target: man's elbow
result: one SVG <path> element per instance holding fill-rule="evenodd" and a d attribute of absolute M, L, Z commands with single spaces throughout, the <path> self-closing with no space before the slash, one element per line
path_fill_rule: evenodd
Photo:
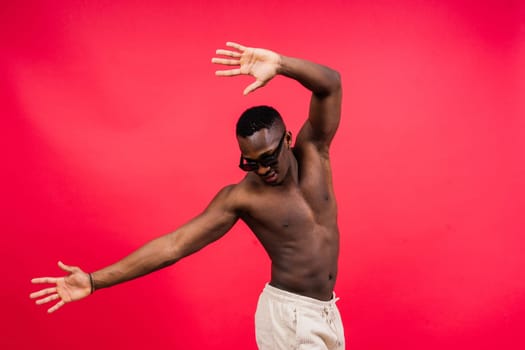
<path fill-rule="evenodd" d="M 333 92 L 339 92 L 341 89 L 342 85 L 341 78 L 341 74 L 337 71 L 332 69 L 331 72 L 331 80 L 330 78 L 331 83 L 331 87 L 330 91 Z"/>
<path fill-rule="evenodd" d="M 321 89 L 319 89 L 316 93 L 317 96 L 322 98 L 326 97 L 340 93 L 342 88 L 341 77 L 340 73 L 334 69 L 328 68 L 325 77 L 324 82 Z"/>

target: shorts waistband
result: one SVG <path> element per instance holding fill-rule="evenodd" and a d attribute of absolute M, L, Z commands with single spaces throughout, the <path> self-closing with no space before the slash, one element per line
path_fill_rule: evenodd
<path fill-rule="evenodd" d="M 332 300 L 324 301 L 309 297 L 290 292 L 274 287 L 267 283 L 264 288 L 263 293 L 268 295 L 275 300 L 286 302 L 297 303 L 313 308 L 325 309 L 326 307 L 330 307 L 334 306 L 339 299 L 333 292 Z"/>

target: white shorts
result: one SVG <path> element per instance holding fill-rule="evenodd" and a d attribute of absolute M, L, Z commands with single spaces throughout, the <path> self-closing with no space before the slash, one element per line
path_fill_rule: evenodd
<path fill-rule="evenodd" d="M 335 303 L 339 299 L 334 296 L 331 301 L 322 301 L 285 291 L 274 287 L 267 284 L 260 296 L 255 317 L 257 346 L 261 350 L 315 350 L 327 349 L 332 350 L 343 350 L 345 346 L 344 332 L 340 314 Z"/>

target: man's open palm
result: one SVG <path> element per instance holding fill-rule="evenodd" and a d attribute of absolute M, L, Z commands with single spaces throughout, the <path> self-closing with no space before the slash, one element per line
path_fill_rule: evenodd
<path fill-rule="evenodd" d="M 220 49 L 216 50 L 216 54 L 230 57 L 228 58 L 213 58 L 212 61 L 214 63 L 232 66 L 239 66 L 239 68 L 224 70 L 217 70 L 215 75 L 222 76 L 252 75 L 256 80 L 243 91 L 245 95 L 267 84 L 277 73 L 280 63 L 280 56 L 276 53 L 266 49 L 246 47 L 242 45 L 232 42 L 227 42 L 226 45 L 235 49 L 238 51 Z"/>
<path fill-rule="evenodd" d="M 61 262 L 58 262 L 58 266 L 63 270 L 69 273 L 66 277 L 43 277 L 31 279 L 31 282 L 35 284 L 56 284 L 53 287 L 45 288 L 30 294 L 30 298 L 35 299 L 42 297 L 44 298 L 36 300 L 38 305 L 50 302 L 55 300 L 60 299 L 55 305 L 48 309 L 48 313 L 51 313 L 57 310 L 65 304 L 70 302 L 79 300 L 84 298 L 92 293 L 89 275 L 81 270 L 80 268 L 66 265 Z"/>

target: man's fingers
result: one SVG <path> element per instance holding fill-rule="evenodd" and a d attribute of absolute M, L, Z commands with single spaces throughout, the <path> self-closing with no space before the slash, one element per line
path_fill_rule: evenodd
<path fill-rule="evenodd" d="M 59 278 L 53 277 L 41 277 L 39 278 L 33 278 L 31 281 L 31 283 L 36 284 L 42 284 L 46 283 L 53 284 L 57 282 Z"/>
<path fill-rule="evenodd" d="M 55 287 L 51 287 L 51 288 L 42 289 L 42 290 L 35 292 L 31 293 L 30 296 L 31 299 L 37 298 L 48 294 L 56 293 L 57 289 Z"/>
<path fill-rule="evenodd" d="M 220 49 L 216 50 L 216 52 L 217 55 L 222 55 L 236 58 L 240 58 L 241 56 L 241 54 L 237 52 L 231 51 L 229 50 Z"/>
<path fill-rule="evenodd" d="M 37 300 L 36 303 L 38 305 L 39 305 L 50 302 L 51 301 L 55 300 L 59 298 L 59 296 L 58 294 L 54 294 L 45 298 Z"/>
<path fill-rule="evenodd" d="M 212 63 L 227 65 L 240 65 L 240 61 L 236 59 L 232 59 L 216 58 L 212 58 Z"/>
<path fill-rule="evenodd" d="M 48 313 L 51 313 L 57 310 L 62 307 L 65 303 L 63 300 L 61 300 L 52 307 L 47 310 Z"/>
<path fill-rule="evenodd" d="M 59 260 L 58 265 L 62 270 L 63 270 L 67 272 L 73 273 L 77 269 L 78 269 L 77 267 L 66 265 L 60 261 Z"/>
<path fill-rule="evenodd" d="M 246 95 L 250 93 L 264 85 L 265 84 L 261 81 L 258 80 L 248 86 L 244 91 L 243 94 Z"/>
<path fill-rule="evenodd" d="M 246 47 L 237 43 L 233 42 L 228 42 L 227 41 L 226 46 L 232 47 L 240 51 L 245 51 L 246 49 Z"/>
<path fill-rule="evenodd" d="M 231 76 L 240 75 L 241 73 L 240 69 L 232 69 L 230 70 L 219 70 L 214 73 L 218 76 Z"/>

